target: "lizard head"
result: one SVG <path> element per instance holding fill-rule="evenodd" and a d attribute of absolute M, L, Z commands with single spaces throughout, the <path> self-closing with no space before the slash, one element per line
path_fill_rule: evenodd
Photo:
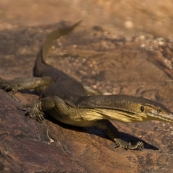
<path fill-rule="evenodd" d="M 104 95 L 99 95 L 97 96 L 91 96 L 85 97 L 79 100 L 77 104 L 78 107 L 84 107 L 89 109 L 93 109 L 93 111 L 99 113 L 103 118 L 115 120 L 123 122 L 142 122 L 144 121 L 155 120 L 167 122 L 173 122 L 173 115 L 171 111 L 169 110 L 163 105 L 154 101 L 150 100 L 140 97 L 136 97 L 125 95 L 108 95 L 102 96 Z"/>
<path fill-rule="evenodd" d="M 135 99 L 128 104 L 126 108 L 127 111 L 129 112 L 125 113 L 128 118 L 131 119 L 132 123 L 134 121 L 144 121 L 155 120 L 167 122 L 173 122 L 173 116 L 172 112 L 163 105 L 154 101 L 149 100 L 144 98 L 137 98 L 137 103 Z"/>

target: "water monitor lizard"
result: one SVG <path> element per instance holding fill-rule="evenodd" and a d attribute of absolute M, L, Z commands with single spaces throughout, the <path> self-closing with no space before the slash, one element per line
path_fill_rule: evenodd
<path fill-rule="evenodd" d="M 59 70 L 54 68 L 46 63 L 47 53 L 54 40 L 63 35 L 68 33 L 74 29 L 81 22 L 77 22 L 77 23 L 69 27 L 61 29 L 58 29 L 50 33 L 40 50 L 38 54 L 35 62 L 34 71 L 34 77 L 17 79 L 12 80 L 8 80 L 0 79 L 0 88 L 14 93 L 21 90 L 26 89 L 34 89 L 40 93 L 40 97 L 38 101 L 31 106 L 28 110 L 26 114 L 30 116 L 30 117 L 39 121 L 43 121 L 43 112 L 51 116 L 55 119 L 63 123 L 75 126 L 85 127 L 94 126 L 104 130 L 108 137 L 115 142 L 115 145 L 127 149 L 135 149 L 142 150 L 144 146 L 142 142 L 139 141 L 134 144 L 125 141 L 119 138 L 118 134 L 118 130 L 112 124 L 109 120 L 115 120 L 123 122 L 141 122 L 149 120 L 156 120 L 168 122 L 173 122 L 173 114 L 165 106 L 161 104 L 141 97 L 137 97 L 125 95 L 96 95 L 88 96 L 86 91 L 81 83 L 80 83 L 63 72 Z"/>

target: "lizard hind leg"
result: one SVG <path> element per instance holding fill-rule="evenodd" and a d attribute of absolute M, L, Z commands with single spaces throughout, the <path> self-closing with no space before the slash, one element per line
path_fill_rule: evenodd
<path fill-rule="evenodd" d="M 132 144 L 131 142 L 127 142 L 119 138 L 118 132 L 117 128 L 113 126 L 113 125 L 110 121 L 106 120 L 100 120 L 95 122 L 94 126 L 99 128 L 105 130 L 106 134 L 109 138 L 115 142 L 116 147 L 121 147 L 125 149 L 138 150 L 143 150 L 144 146 L 142 142 L 140 141 L 136 142 Z"/>
<path fill-rule="evenodd" d="M 42 122 L 42 121 L 44 118 L 43 114 L 48 110 L 51 110 L 56 107 L 59 108 L 56 106 L 60 105 L 61 106 L 65 105 L 65 102 L 61 99 L 55 96 L 53 97 L 47 97 L 39 99 L 39 100 L 29 107 L 30 108 L 26 111 L 25 115 L 40 122 Z"/>

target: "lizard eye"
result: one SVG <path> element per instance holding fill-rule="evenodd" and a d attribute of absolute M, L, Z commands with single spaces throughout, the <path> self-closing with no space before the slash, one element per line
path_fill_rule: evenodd
<path fill-rule="evenodd" d="M 140 108 L 141 112 L 144 112 L 144 106 L 141 106 Z"/>
<path fill-rule="evenodd" d="M 160 113 L 161 111 L 161 109 L 157 109 L 157 113 Z"/>

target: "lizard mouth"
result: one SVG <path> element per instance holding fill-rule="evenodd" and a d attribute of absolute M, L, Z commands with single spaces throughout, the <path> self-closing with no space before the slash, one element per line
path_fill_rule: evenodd
<path fill-rule="evenodd" d="M 96 112 L 101 115 L 103 119 L 107 118 L 106 119 L 114 120 L 122 122 L 139 122 L 143 121 L 143 117 L 133 112 L 121 110 L 106 109 L 96 108 L 95 107 L 94 112 Z"/>
<path fill-rule="evenodd" d="M 163 114 L 165 113 L 158 113 L 160 114 L 151 111 L 147 113 L 137 113 L 129 111 L 120 110 L 104 109 L 99 108 L 95 108 L 94 111 L 95 112 L 97 112 L 103 119 L 108 118 L 106 119 L 114 120 L 122 122 L 140 122 L 154 120 L 166 122 L 173 122 L 173 114 L 171 113 L 167 114 L 169 113 Z"/>
<path fill-rule="evenodd" d="M 158 114 L 153 112 L 149 112 L 148 115 L 148 120 L 157 120 L 167 122 L 173 122 L 173 114 L 172 113 L 168 114 L 164 114 L 162 113 Z"/>

